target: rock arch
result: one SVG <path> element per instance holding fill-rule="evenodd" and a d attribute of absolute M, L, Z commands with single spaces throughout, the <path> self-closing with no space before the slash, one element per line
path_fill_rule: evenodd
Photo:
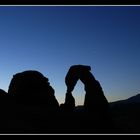
<path fill-rule="evenodd" d="M 84 103 L 84 108 L 93 111 L 106 111 L 108 109 L 109 105 L 107 100 L 105 96 L 104 97 L 104 93 L 100 84 L 99 81 L 97 81 L 90 71 L 91 69 L 91 67 L 90 66 L 82 65 L 74 65 L 72 66 L 71 66 L 66 75 L 65 80 L 65 81 L 67 88 L 66 96 L 65 101 L 65 105 L 69 107 L 70 108 L 74 108 L 75 106 L 75 100 L 73 96 L 72 97 L 72 92 L 74 89 L 78 80 L 81 80 L 84 85 L 85 93 L 86 91 Z"/>

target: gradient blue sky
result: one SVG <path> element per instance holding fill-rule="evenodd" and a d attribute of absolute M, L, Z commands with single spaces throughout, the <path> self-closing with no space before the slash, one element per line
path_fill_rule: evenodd
<path fill-rule="evenodd" d="M 92 72 L 97 80 L 99 80 L 104 91 L 104 93 L 109 102 L 127 98 L 140 92 L 140 59 L 140 6 L 64 6 L 0 6 L 0 87 L 6 91 L 8 90 L 8 87 L 13 74 L 27 70 L 38 70 L 45 76 L 49 78 L 51 84 L 55 90 L 56 97 L 60 103 L 64 103 L 66 88 L 64 81 L 65 76 L 70 66 L 76 64 L 81 64 L 90 65 L 92 69 Z M 85 93 L 83 84 L 79 81 L 73 92 L 73 94 L 76 100 L 76 104 L 83 104 Z"/>

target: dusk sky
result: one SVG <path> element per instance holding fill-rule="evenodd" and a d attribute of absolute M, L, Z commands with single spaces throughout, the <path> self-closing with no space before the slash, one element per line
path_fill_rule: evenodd
<path fill-rule="evenodd" d="M 65 76 L 70 66 L 76 64 L 91 65 L 91 72 L 100 83 L 103 89 L 105 95 L 109 102 L 125 99 L 134 95 L 140 93 L 140 39 L 140 6 L 0 6 L 0 88 L 6 91 L 14 74 L 27 70 L 37 70 L 45 76 L 49 78 L 50 83 L 55 90 L 55 95 L 59 103 L 63 103 L 65 99 L 66 88 L 65 81 Z M 83 104 L 85 93 L 83 84 L 79 80 L 73 92 L 77 105 Z"/>

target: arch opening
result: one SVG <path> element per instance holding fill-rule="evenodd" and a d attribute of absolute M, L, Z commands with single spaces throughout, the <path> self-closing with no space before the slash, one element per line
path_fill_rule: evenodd
<path fill-rule="evenodd" d="M 84 84 L 80 81 L 82 80 L 78 80 L 76 85 L 72 93 L 72 94 L 75 99 L 75 105 L 78 106 L 83 106 L 84 105 L 85 95 Z"/>

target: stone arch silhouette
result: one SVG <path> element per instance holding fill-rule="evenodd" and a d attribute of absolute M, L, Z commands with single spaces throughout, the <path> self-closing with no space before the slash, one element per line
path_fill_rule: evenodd
<path fill-rule="evenodd" d="M 104 93 L 100 84 L 99 81 L 97 81 L 90 71 L 91 69 L 91 67 L 90 66 L 82 65 L 75 65 L 71 66 L 67 73 L 65 78 L 65 82 L 67 87 L 66 97 L 65 99 L 65 103 L 64 103 L 67 107 L 72 109 L 73 108 L 75 107 L 75 100 L 72 94 L 72 90 L 73 91 L 75 86 L 76 86 L 78 80 L 82 80 L 81 81 L 84 85 L 84 89 L 86 93 L 85 94 L 84 104 L 84 108 L 92 111 L 96 111 L 101 112 L 99 111 L 104 111 L 108 110 L 109 106 L 109 104 L 105 96 L 104 97 Z"/>

